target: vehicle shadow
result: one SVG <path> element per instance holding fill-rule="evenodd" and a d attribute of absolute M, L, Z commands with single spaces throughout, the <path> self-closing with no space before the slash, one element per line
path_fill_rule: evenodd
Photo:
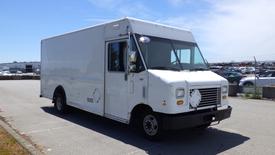
<path fill-rule="evenodd" d="M 216 154 L 220 153 L 237 146 L 241 144 L 250 139 L 251 138 L 238 134 L 225 131 L 210 127 L 203 132 L 192 130 L 169 131 L 164 135 L 163 140 L 156 142 L 149 141 L 144 138 L 134 129 L 127 125 L 80 110 L 76 109 L 72 109 L 70 113 L 65 115 L 61 115 L 57 113 L 55 109 L 51 106 L 47 106 L 45 107 L 41 107 L 45 112 L 69 121 L 71 122 L 90 129 L 105 135 L 121 141 L 125 143 L 139 148 L 145 151 L 149 154 L 156 154 L 160 155 L 167 154 L 171 155 L 172 154 L 189 154 Z"/>

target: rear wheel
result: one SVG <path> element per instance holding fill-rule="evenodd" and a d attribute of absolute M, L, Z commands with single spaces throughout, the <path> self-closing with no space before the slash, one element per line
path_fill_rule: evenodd
<path fill-rule="evenodd" d="M 145 137 L 150 140 L 159 140 L 161 138 L 162 132 L 162 125 L 160 117 L 155 113 L 151 112 L 145 112 L 142 116 L 142 123 L 141 121 L 142 126 L 142 130 Z"/>
<path fill-rule="evenodd" d="M 61 114 L 62 114 L 66 113 L 67 109 L 66 100 L 65 96 L 59 93 L 57 95 L 56 93 L 54 104 L 55 109 Z"/>

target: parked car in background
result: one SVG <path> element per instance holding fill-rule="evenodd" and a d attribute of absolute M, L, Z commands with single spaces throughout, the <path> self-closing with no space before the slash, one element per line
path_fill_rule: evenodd
<path fill-rule="evenodd" d="M 247 67 L 246 69 L 246 73 L 249 74 L 255 73 L 256 70 L 255 67 Z"/>
<path fill-rule="evenodd" d="M 6 76 L 10 76 L 13 75 L 9 72 L 11 71 L 4 71 L 3 70 L 2 75 Z"/>
<path fill-rule="evenodd" d="M 256 70 L 255 67 L 239 67 L 239 71 L 243 74 L 250 74 L 255 73 Z"/>
<path fill-rule="evenodd" d="M 260 74 L 258 77 L 257 75 L 255 80 L 255 76 L 242 78 L 240 81 L 239 86 L 245 87 L 254 86 L 256 81 L 256 86 L 259 87 L 274 85 L 275 85 L 275 71 L 274 71 L 268 70 L 270 71 L 266 71 L 264 74 Z"/>
<path fill-rule="evenodd" d="M 209 69 L 214 72 L 217 73 L 221 71 L 222 70 L 222 66 L 210 66 Z"/>
<path fill-rule="evenodd" d="M 224 72 L 220 72 L 219 75 L 220 75 L 228 80 L 228 82 L 232 83 L 239 84 L 240 80 L 244 77 L 241 73 L 237 72 L 229 71 L 222 71 Z"/>

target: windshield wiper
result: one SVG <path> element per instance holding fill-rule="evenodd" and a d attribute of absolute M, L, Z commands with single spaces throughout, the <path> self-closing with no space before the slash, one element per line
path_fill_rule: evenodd
<path fill-rule="evenodd" d="M 179 58 L 177 54 L 174 46 L 172 40 L 170 40 L 171 45 L 174 53 L 176 57 L 176 61 L 177 61 L 181 69 L 182 71 L 183 69 L 183 68 Z"/>
<path fill-rule="evenodd" d="M 155 66 L 157 67 L 152 67 L 149 69 L 156 69 L 165 70 L 169 70 L 180 71 L 180 69 L 175 68 L 171 67 L 159 66 Z"/>

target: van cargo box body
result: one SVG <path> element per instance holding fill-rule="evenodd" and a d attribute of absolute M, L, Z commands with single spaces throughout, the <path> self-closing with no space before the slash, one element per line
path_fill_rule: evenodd
<path fill-rule="evenodd" d="M 219 121 L 229 117 L 231 113 L 231 108 L 228 104 L 227 98 L 228 82 L 223 78 L 207 69 L 207 66 L 191 32 L 186 30 L 131 18 L 123 18 L 123 19 L 103 24 L 42 40 L 41 43 L 41 96 L 52 99 L 58 111 L 62 111 L 68 105 L 125 123 L 138 122 L 144 127 L 145 134 L 150 137 L 158 136 L 160 129 L 193 127 L 208 124 L 214 121 Z M 171 125 L 172 121 L 176 124 Z"/>

